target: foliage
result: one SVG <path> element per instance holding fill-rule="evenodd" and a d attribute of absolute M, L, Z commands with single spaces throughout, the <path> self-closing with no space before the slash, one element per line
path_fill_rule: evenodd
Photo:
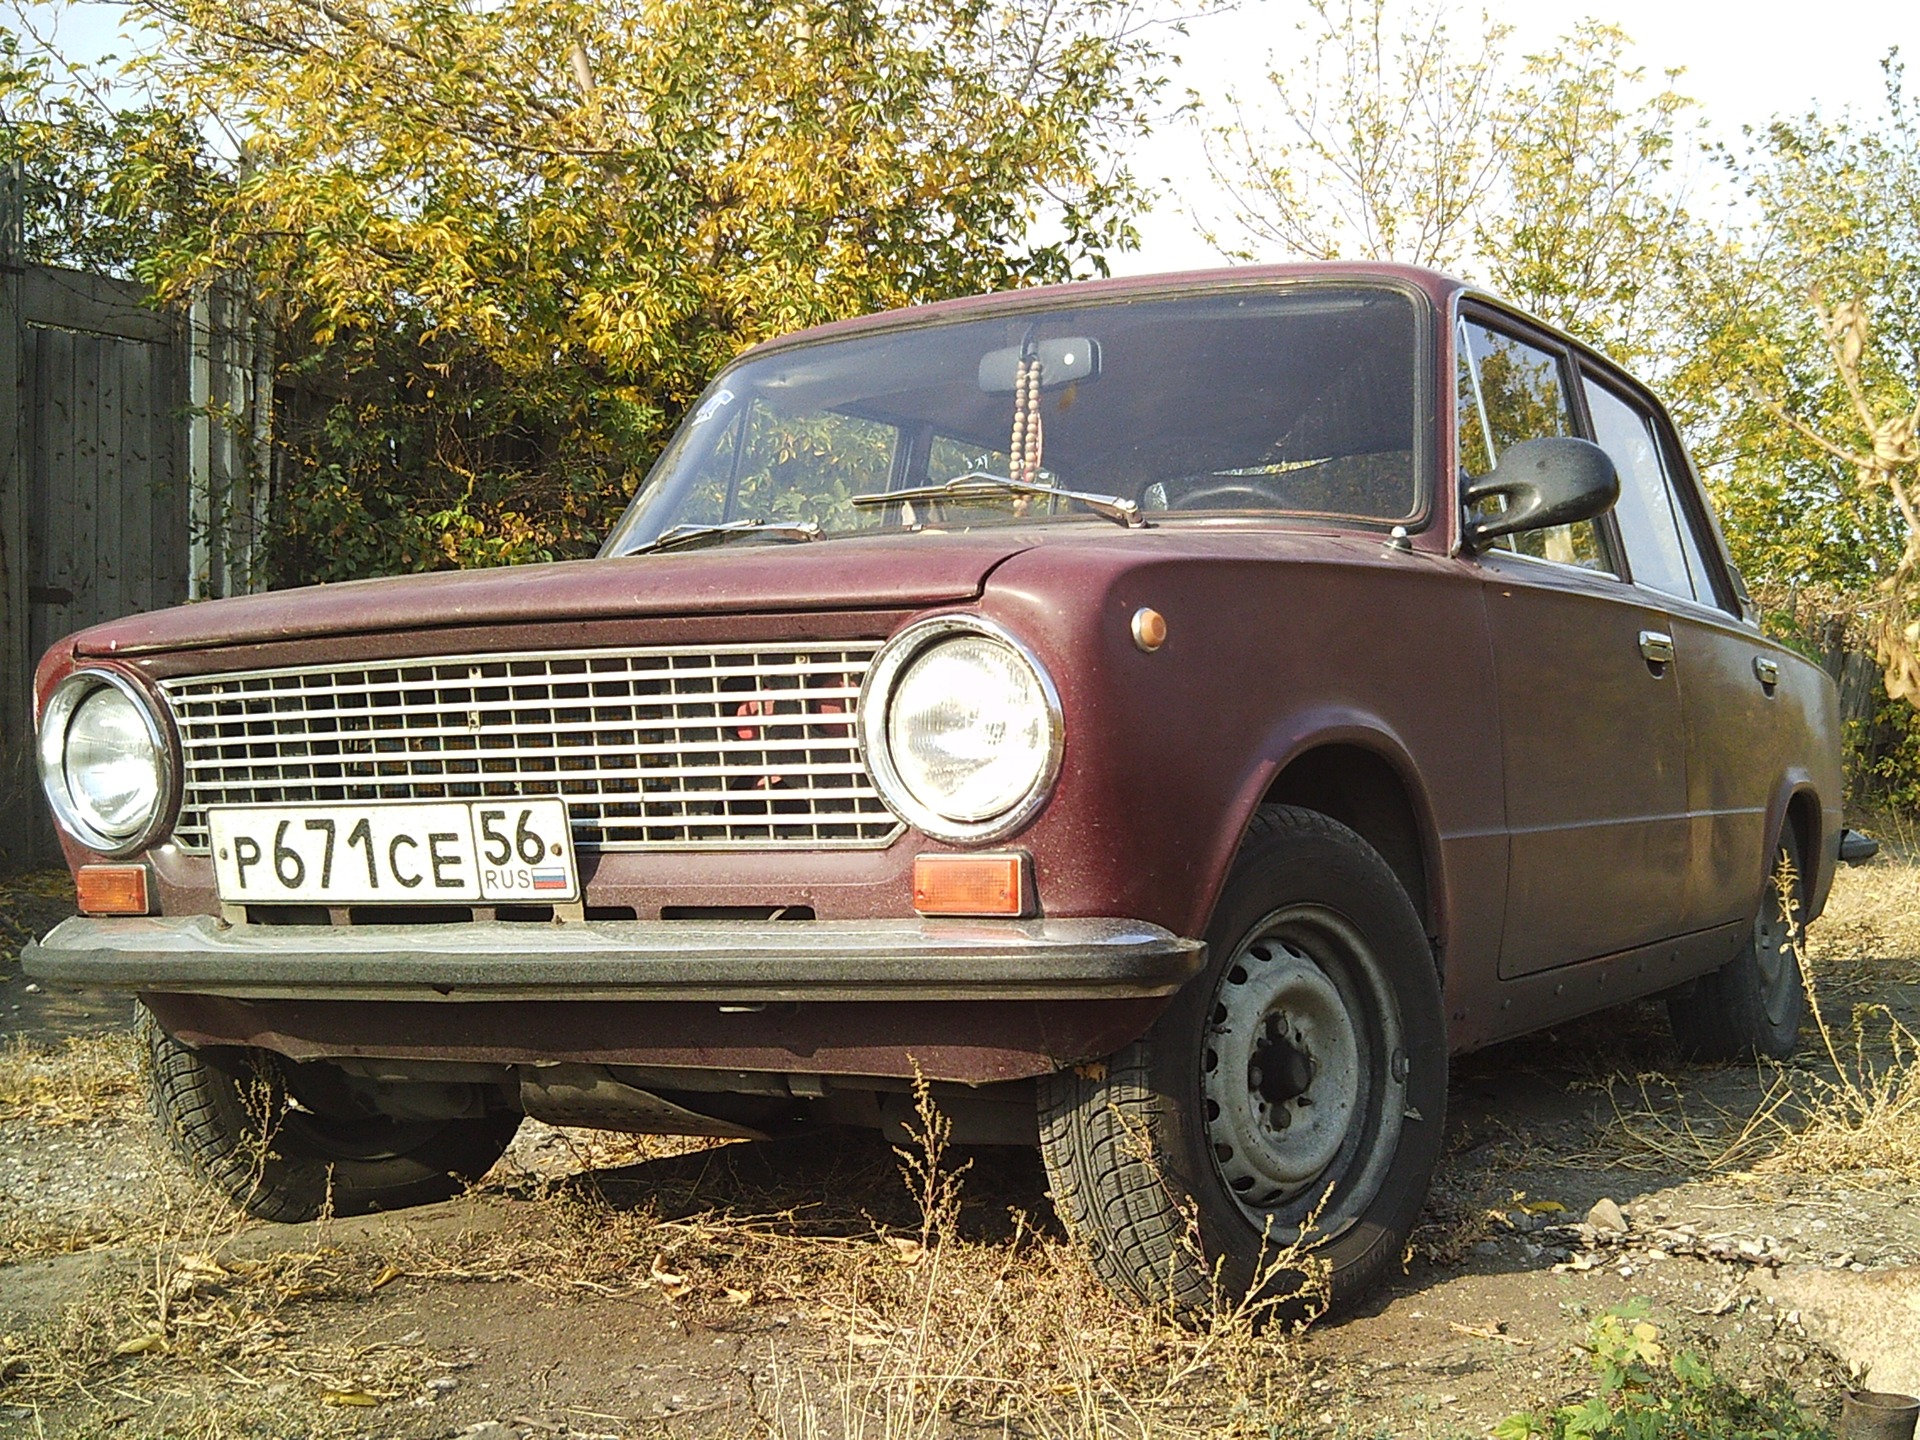
<path fill-rule="evenodd" d="M 1602 1314 L 1591 1326 L 1589 1348 L 1597 1388 L 1585 1400 L 1544 1412 L 1509 1416 L 1492 1429 L 1495 1440 L 1749 1440 L 1825 1440 L 1832 1432 L 1802 1415 L 1785 1389 L 1773 1384 L 1756 1396 L 1716 1374 L 1709 1363 L 1692 1351 L 1669 1352 L 1656 1327 L 1646 1319 L 1646 1302 L 1638 1301 Z"/>
<path fill-rule="evenodd" d="M 1371 258 L 1441 266 L 1457 264 L 1471 238 L 1475 209 L 1493 187 L 1496 161 L 1492 149 L 1501 95 L 1502 48 L 1510 28 L 1487 21 L 1474 41 L 1457 45 L 1448 27 L 1445 6 L 1396 13 L 1387 0 L 1309 0 L 1310 19 L 1297 27 L 1308 42 L 1291 72 L 1274 69 L 1267 78 L 1281 121 L 1276 130 L 1239 96 L 1228 97 L 1233 120 L 1208 132 L 1213 174 L 1229 196 L 1241 244 L 1225 244 L 1218 232 L 1208 237 L 1236 258 L 1251 258 L 1264 249 L 1306 259 Z"/>
<path fill-rule="evenodd" d="M 1723 156 L 1757 217 L 1745 242 L 1698 271 L 1685 299 L 1701 338 L 1681 378 L 1698 426 L 1711 429 L 1707 451 L 1739 563 L 1778 582 L 1835 584 L 1862 594 L 1892 698 L 1920 699 L 1920 439 L 1920 125 L 1896 54 L 1887 58 L 1881 114 L 1781 119 L 1754 137 L 1750 154 Z"/>
<path fill-rule="evenodd" d="M 197 211 L 199 189 L 210 177 L 198 140 L 178 114 L 151 108 L 109 109 L 62 84 L 45 50 L 23 51 L 21 34 L 0 30 L 0 173 L 19 168 L 18 212 L 24 261 L 122 275 L 130 273 L 137 259 L 148 252 L 157 229 Z"/>
<path fill-rule="evenodd" d="M 688 400 L 740 348 L 774 334 L 855 312 L 1101 271 L 1106 251 L 1128 244 L 1142 195 L 1118 153 L 1152 118 L 1165 28 L 1126 0 L 1084 0 L 1036 9 L 993 0 L 611 0 L 241 0 L 134 0 L 127 12 L 152 38 L 131 70 L 180 137 L 217 136 L 222 162 L 182 200 L 162 171 L 126 151 L 106 182 L 111 216 L 165 213 L 133 258 L 167 298 L 233 273 L 252 278 L 280 343 L 279 579 L 338 578 L 384 570 L 507 562 L 590 551 Z M 50 118 L 62 135 L 119 123 L 70 109 Z M 81 193 L 42 164 L 47 186 Z"/>
<path fill-rule="evenodd" d="M 1439 266 L 1481 279 L 1535 313 L 1629 360 L 1653 356 L 1663 331 L 1665 287 L 1698 244 L 1674 171 L 1691 102 L 1628 63 L 1628 37 L 1618 28 L 1584 20 L 1547 51 L 1525 57 L 1517 69 L 1505 58 L 1510 29 L 1481 15 L 1478 29 L 1458 39 L 1447 4 L 1397 6 L 1392 0 L 1308 0 L 1305 53 L 1290 71 L 1270 71 L 1265 106 L 1230 100 L 1231 119 L 1208 133 L 1213 172 L 1231 198 L 1230 237 L 1211 236 L 1226 253 L 1248 258 L 1264 250 L 1305 258 L 1367 258 Z"/>
<path fill-rule="evenodd" d="M 1671 88 L 1679 72 L 1668 72 L 1656 90 L 1643 68 L 1628 64 L 1629 39 L 1622 29 L 1585 20 L 1550 51 L 1530 56 L 1503 98 L 1504 124 L 1498 143 L 1502 186 L 1478 218 L 1474 239 L 1494 287 L 1542 318 L 1624 360 L 1659 363 L 1669 351 L 1671 318 L 1666 295 L 1702 243 L 1686 208 L 1684 178 L 1673 167 L 1689 138 L 1684 124 L 1694 103 Z"/>

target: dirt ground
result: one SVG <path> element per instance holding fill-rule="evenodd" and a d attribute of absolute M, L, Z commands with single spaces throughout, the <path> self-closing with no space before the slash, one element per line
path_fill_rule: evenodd
<path fill-rule="evenodd" d="M 14 949 L 67 911 L 61 876 L 0 883 L 0 1435 L 508 1437 L 1053 1435 L 1482 1436 L 1499 1417 L 1579 1394 L 1589 1371 L 1580 1343 L 1593 1316 L 1638 1297 L 1670 1343 L 1693 1346 L 1747 1384 L 1783 1381 L 1810 1411 L 1829 1415 L 1850 1375 L 1881 1389 L 1920 1391 L 1920 1133 L 1906 1091 L 1881 1096 L 1894 1128 L 1826 1140 L 1834 1058 L 1852 1063 L 1856 1006 L 1870 1075 L 1898 1057 L 1883 1046 L 1894 1021 L 1920 1031 L 1920 864 L 1890 857 L 1845 875 L 1813 944 L 1833 1051 L 1811 1030 L 1793 1067 L 1685 1067 L 1676 1060 L 1658 1006 L 1634 1006 L 1460 1060 L 1452 1089 L 1449 1150 L 1405 1272 L 1359 1314 L 1291 1335 L 1229 1319 L 1198 1335 L 1110 1302 L 1053 1225 L 1037 1158 L 1012 1150 L 940 1157 L 960 1188 L 957 1213 L 918 1204 L 881 1141 L 850 1132 L 771 1142 L 661 1142 L 524 1125 L 507 1159 L 466 1199 L 403 1214 L 289 1227 L 240 1222 L 210 1201 L 152 1143 L 133 1073 L 128 1004 L 108 996 L 44 992 L 21 977 Z"/>

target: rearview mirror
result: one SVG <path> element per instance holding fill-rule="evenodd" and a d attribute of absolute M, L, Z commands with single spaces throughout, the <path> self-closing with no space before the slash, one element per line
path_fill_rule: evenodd
<path fill-rule="evenodd" d="M 1468 508 L 1499 497 L 1506 503 L 1500 511 L 1467 519 L 1462 540 L 1471 549 L 1504 535 L 1568 524 L 1600 516 L 1617 502 L 1620 489 L 1616 468 L 1606 452 L 1588 440 L 1566 437 L 1549 437 L 1522 442 L 1504 451 L 1489 474 L 1468 481 L 1462 496 Z"/>
<path fill-rule="evenodd" d="M 1077 381 L 1097 379 L 1100 371 L 1100 347 L 1097 341 L 1086 337 L 1071 337 L 1040 341 L 1028 351 L 1017 345 L 983 354 L 978 366 L 978 386 L 986 394 L 1014 394 L 1018 365 L 1024 354 L 1029 353 L 1041 363 L 1042 391 L 1055 389 Z"/>

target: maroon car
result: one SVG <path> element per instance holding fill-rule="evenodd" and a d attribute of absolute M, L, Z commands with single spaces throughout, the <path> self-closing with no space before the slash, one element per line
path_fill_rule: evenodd
<path fill-rule="evenodd" d="M 1673 426 L 1649 391 L 1597 354 L 1449 278 L 1409 268 L 1340 265 L 1258 269 L 1023 291 L 868 317 L 759 346 L 713 381 L 593 561 L 330 585 L 143 615 L 84 631 L 48 653 L 37 675 L 41 760 L 84 910 L 27 953 L 32 975 L 137 992 L 146 1010 L 156 1108 L 184 1154 L 253 1213 L 282 1219 L 436 1199 L 490 1165 L 522 1116 L 619 1129 L 751 1138 L 816 1123 L 902 1128 L 923 1076 L 962 1141 L 1039 1143 L 1062 1218 L 1115 1288 L 1189 1307 L 1257 1282 L 1273 1249 L 1304 1234 L 1329 1264 L 1337 1303 L 1397 1265 L 1441 1144 L 1449 1055 L 1636 997 L 1665 993 L 1682 1049 L 1705 1058 L 1788 1053 L 1804 1007 L 1795 937 L 1826 899 L 1842 837 L 1835 689 L 1820 669 L 1760 635 Z"/>

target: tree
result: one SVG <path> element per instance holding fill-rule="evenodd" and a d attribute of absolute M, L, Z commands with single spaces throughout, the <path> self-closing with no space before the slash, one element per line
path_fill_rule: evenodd
<path fill-rule="evenodd" d="M 19 34 L 0 31 L 0 173 L 17 173 L 18 194 L 14 197 L 23 257 L 28 262 L 126 275 L 150 248 L 154 234 L 174 216 L 192 213 L 199 188 L 209 176 L 199 141 L 177 115 L 146 107 L 110 108 L 62 84 L 46 51 L 24 52 Z"/>
<path fill-rule="evenodd" d="M 163 109 L 193 132 L 224 136 L 225 165 L 140 259 L 141 270 L 169 297 L 229 274 L 250 276 L 281 337 L 282 444 L 290 460 L 276 497 L 281 580 L 525 559 L 589 551 L 683 408 L 715 368 L 756 339 L 848 313 L 1102 270 L 1106 251 L 1129 242 L 1142 193 L 1119 160 L 1119 146 L 1150 122 L 1163 33 L 1127 0 L 1082 0 L 1036 8 L 971 0 L 133 0 L 129 13 L 156 28 L 137 72 Z M 155 203 L 146 175 L 135 176 L 124 205 Z"/>
<path fill-rule="evenodd" d="M 1712 426 L 1711 460 L 1741 563 L 1779 583 L 1824 585 L 1855 593 L 1884 665 L 1888 696 L 1920 704 L 1920 304 L 1920 116 L 1912 110 L 1897 52 L 1886 59 L 1882 114 L 1780 119 L 1750 139 L 1749 153 L 1724 155 L 1750 210 L 1748 233 L 1694 280 L 1686 297 L 1700 337 L 1682 380 Z"/>
<path fill-rule="evenodd" d="M 1250 259 L 1273 253 L 1305 259 L 1365 258 L 1444 267 L 1460 264 L 1471 242 L 1475 211 L 1493 184 L 1504 44 L 1511 29 L 1488 22 L 1466 46 L 1455 41 L 1445 4 L 1396 12 L 1390 0 L 1308 0 L 1309 18 L 1297 26 L 1307 45 L 1291 70 L 1271 69 L 1267 77 L 1278 124 L 1266 123 L 1263 107 L 1229 95 L 1230 120 L 1205 118 L 1212 174 L 1229 198 L 1232 237 L 1215 225 L 1207 237 L 1232 258 Z"/>
<path fill-rule="evenodd" d="M 1212 169 L 1228 195 L 1235 238 L 1212 237 L 1227 254 L 1394 260 L 1456 270 L 1628 361 L 1652 356 L 1662 328 L 1665 287 L 1698 243 L 1675 162 L 1686 150 L 1689 101 L 1673 90 L 1671 72 L 1660 89 L 1627 60 L 1631 43 L 1620 29 L 1585 20 L 1551 49 L 1511 66 L 1505 55 L 1510 29 L 1487 20 L 1462 40 L 1446 3 L 1400 8 L 1390 0 L 1309 0 L 1305 52 L 1292 68 L 1270 71 L 1266 106 L 1231 100 L 1231 118 L 1208 131 Z"/>

